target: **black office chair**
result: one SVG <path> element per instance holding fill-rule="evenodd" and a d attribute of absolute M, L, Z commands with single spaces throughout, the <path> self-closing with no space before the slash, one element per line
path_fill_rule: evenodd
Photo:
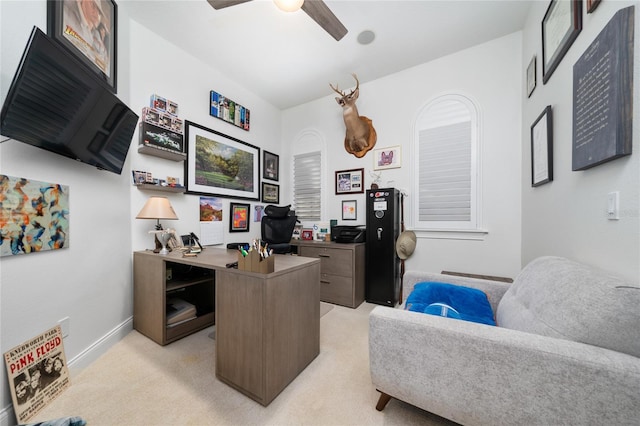
<path fill-rule="evenodd" d="M 272 205 L 267 205 L 264 210 L 265 214 L 261 220 L 261 236 L 263 243 L 268 243 L 268 249 L 272 249 L 275 254 L 286 254 L 292 251 L 290 243 L 295 225 L 297 221 L 297 217 L 290 209 L 290 205 L 280 207 Z"/>

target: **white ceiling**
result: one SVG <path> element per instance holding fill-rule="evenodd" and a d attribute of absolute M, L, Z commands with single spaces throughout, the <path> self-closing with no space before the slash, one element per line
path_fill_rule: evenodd
<path fill-rule="evenodd" d="M 122 0 L 119 5 L 126 8 L 131 18 L 213 67 L 278 108 L 285 109 L 332 94 L 329 82 L 343 89 L 354 88 L 354 81 L 350 74 L 355 72 L 363 83 L 517 31 L 523 28 L 532 1 L 524 0 L 394 0 L 325 0 L 326 4 L 348 29 L 348 33 L 340 42 L 334 39 L 302 11 L 287 13 L 280 11 L 271 0 L 257 0 L 215 11 L 205 0 L 182 0 L 160 1 Z M 360 45 L 357 41 L 358 34 L 365 30 L 375 31 L 376 37 L 372 44 Z"/>

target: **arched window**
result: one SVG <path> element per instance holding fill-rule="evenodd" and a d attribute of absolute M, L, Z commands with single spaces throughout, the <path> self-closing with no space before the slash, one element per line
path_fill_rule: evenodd
<path fill-rule="evenodd" d="M 324 140 L 319 132 L 308 129 L 301 132 L 295 139 L 293 146 L 292 183 L 293 191 L 293 207 L 300 221 L 311 223 L 321 221 L 323 214 L 324 189 L 322 185 L 323 167 L 323 155 L 325 148 Z"/>
<path fill-rule="evenodd" d="M 414 140 L 413 189 L 414 199 L 412 210 L 413 227 L 418 230 L 461 230 L 468 231 L 480 228 L 479 207 L 479 127 L 478 112 L 474 102 L 465 96 L 456 94 L 446 94 L 430 100 L 420 111 L 416 120 Z"/>

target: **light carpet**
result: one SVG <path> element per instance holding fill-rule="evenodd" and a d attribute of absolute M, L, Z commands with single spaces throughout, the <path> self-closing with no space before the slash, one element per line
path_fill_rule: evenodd
<path fill-rule="evenodd" d="M 92 364 L 71 378 L 71 386 L 29 422 L 79 415 L 90 425 L 359 425 L 454 425 L 446 420 L 397 400 L 392 400 L 382 412 L 374 410 L 379 394 L 372 385 L 369 370 L 368 343 L 368 315 L 375 305 L 364 303 L 355 309 L 332 305 L 321 307 L 320 355 L 268 406 L 264 407 L 219 381 L 215 377 L 215 340 L 209 339 L 213 326 L 162 347 L 134 330 Z"/>

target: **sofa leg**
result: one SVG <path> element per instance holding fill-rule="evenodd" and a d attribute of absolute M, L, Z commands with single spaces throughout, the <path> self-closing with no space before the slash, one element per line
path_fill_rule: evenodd
<path fill-rule="evenodd" d="M 383 410 L 392 397 L 389 395 L 383 392 L 382 391 L 376 406 L 376 410 L 381 411 Z"/>

